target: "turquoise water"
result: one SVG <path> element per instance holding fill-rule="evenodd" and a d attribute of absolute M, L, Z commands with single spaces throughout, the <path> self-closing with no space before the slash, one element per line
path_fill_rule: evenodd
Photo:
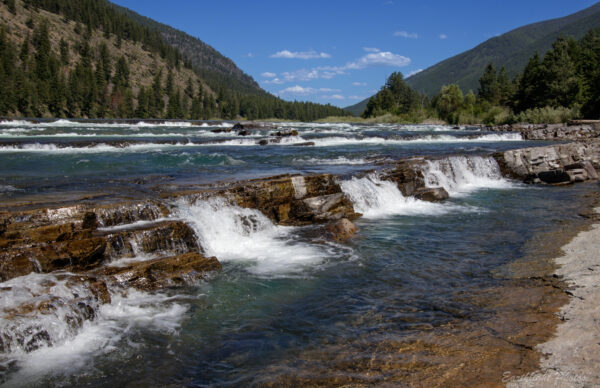
<path fill-rule="evenodd" d="M 25 198 L 32 193 L 86 190 L 114 185 L 135 185 L 127 181 L 146 174 L 168 175 L 170 184 L 187 184 L 283 172 L 347 172 L 377 168 L 377 162 L 415 155 L 465 154 L 469 157 L 449 157 L 432 164 L 426 175 L 448 189 L 452 198 L 443 204 L 431 204 L 404 197 L 396 189 L 372 175 L 359 179 L 343 178 L 341 187 L 365 216 L 356 222 L 360 234 L 346 244 L 338 244 L 325 240 L 315 226 L 297 228 L 276 226 L 255 210 L 241 209 L 217 198 L 192 204 L 177 201 L 178 215 L 193 227 L 204 249 L 221 260 L 224 270 L 196 286 L 154 294 L 131 291 L 124 294 L 112 290 L 113 302 L 100 308 L 97 319 L 53 345 L 27 354 L 5 355 L 1 362 L 3 377 L 8 385 L 111 386 L 137 385 L 214 386 L 250 386 L 281 382 L 292 375 L 331 378 L 349 371 L 339 369 L 340 356 L 346 365 L 359 365 L 378 354 L 381 341 L 398 341 L 407 336 L 430 332 L 449 322 L 486 320 L 495 312 L 469 302 L 463 295 L 508 282 L 506 266 L 525 255 L 526 242 L 534 235 L 576 218 L 577 199 L 598 186 L 547 187 L 527 186 L 501 178 L 492 159 L 485 156 L 493 151 L 534 144 L 513 137 L 487 137 L 487 133 L 438 127 L 368 126 L 285 124 L 298 130 L 302 141 L 315 141 L 315 146 L 272 145 L 260 146 L 253 143 L 270 136 L 259 132 L 252 138 L 230 135 L 220 140 L 246 142 L 242 145 L 203 143 L 211 128 L 165 127 L 143 128 L 146 149 L 135 149 L 128 143 L 112 148 L 102 136 L 118 134 L 129 141 L 141 130 L 113 126 L 84 128 L 27 126 L 19 136 L 29 145 L 10 144 L 7 136 L 0 157 L 4 167 L 0 174 L 6 199 Z M 157 144 L 155 138 L 164 133 L 185 137 L 181 145 Z M 98 144 L 74 145 L 80 136 L 92 132 Z M 247 229 L 238 220 L 252 217 L 254 228 Z M 160 190 L 160 186 L 150 182 L 148 190 Z M 16 125 L 0 127 L 5 134 Z M 382 376 L 370 376 L 373 382 L 381 382 Z M 40 281 L 29 276 L 21 283 Z M 359 367 L 355 374 L 365 377 Z"/>
<path fill-rule="evenodd" d="M 168 184 L 204 184 L 222 180 L 234 180 L 292 172 L 326 172 L 341 173 L 373 168 L 377 162 L 417 155 L 444 155 L 450 153 L 486 154 L 495 150 L 530 145 L 515 134 L 498 134 L 466 129 L 458 130 L 441 126 L 418 126 L 285 123 L 271 130 L 253 130 L 249 136 L 239 136 L 236 131 L 225 133 L 220 131 L 229 130 L 234 123 L 192 125 L 188 123 L 154 124 L 83 124 L 60 120 L 56 122 L 34 124 L 24 121 L 0 123 L 0 196 L 14 198 L 43 194 L 94 191 L 144 191 Z M 277 139 L 272 135 L 278 131 L 296 129 L 300 135 Z M 261 140 L 281 142 L 261 146 L 257 145 Z M 311 142 L 313 146 L 299 146 Z"/>

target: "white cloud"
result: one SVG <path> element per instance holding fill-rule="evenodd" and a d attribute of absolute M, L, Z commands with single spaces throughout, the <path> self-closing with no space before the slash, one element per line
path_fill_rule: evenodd
<path fill-rule="evenodd" d="M 354 100 L 362 100 L 365 98 L 360 96 L 354 95 L 351 96 L 350 96 L 347 98 Z"/>
<path fill-rule="evenodd" d="M 254 57 L 254 54 L 250 52 L 246 54 L 245 57 L 252 58 Z"/>
<path fill-rule="evenodd" d="M 363 47 L 363 50 L 366 52 L 371 52 L 376 53 L 382 51 L 377 48 L 371 47 Z"/>
<path fill-rule="evenodd" d="M 447 39 L 447 35 L 445 34 L 441 34 L 440 33 L 439 38 L 443 40 Z"/>
<path fill-rule="evenodd" d="M 325 95 L 321 96 L 321 98 L 333 100 L 343 100 L 347 99 L 342 95 L 338 94 L 334 94 L 332 95 Z"/>
<path fill-rule="evenodd" d="M 352 85 L 355 86 L 366 86 L 367 84 L 368 83 L 358 82 L 353 82 Z"/>
<path fill-rule="evenodd" d="M 411 59 L 404 56 L 388 52 L 372 52 L 352 62 L 349 62 L 342 66 L 323 66 L 310 69 L 301 69 L 294 71 L 280 73 L 280 76 L 263 82 L 265 84 L 277 84 L 297 82 L 304 82 L 319 79 L 331 79 L 339 75 L 346 74 L 350 70 L 361 70 L 373 66 L 383 66 L 402 67 L 407 66 L 411 63 Z"/>
<path fill-rule="evenodd" d="M 346 70 L 352 69 L 354 70 L 359 69 L 363 69 L 372 66 L 390 66 L 401 67 L 409 65 L 411 62 L 410 58 L 405 57 L 401 55 L 394 54 L 390 52 L 380 52 L 376 53 L 371 53 L 366 55 L 354 62 L 350 62 L 342 68 Z"/>
<path fill-rule="evenodd" d="M 289 87 L 280 91 L 279 90 L 279 94 L 310 94 L 314 92 L 314 89 L 309 87 L 305 88 L 299 85 Z"/>
<path fill-rule="evenodd" d="M 423 71 L 423 69 L 419 69 L 412 71 L 408 73 L 405 77 L 406 78 L 410 77 L 410 76 L 414 75 Z"/>
<path fill-rule="evenodd" d="M 331 58 L 331 55 L 323 52 L 319 53 L 313 50 L 302 52 L 294 52 L 287 50 L 283 50 L 271 55 L 270 58 L 276 58 L 299 59 L 316 59 Z"/>
<path fill-rule="evenodd" d="M 401 37 L 405 38 L 416 39 L 418 38 L 418 34 L 416 33 L 410 33 L 406 31 L 397 31 L 392 34 L 396 37 Z"/>
<path fill-rule="evenodd" d="M 296 86 L 289 87 L 278 92 L 278 94 L 299 94 L 303 95 L 321 93 L 330 93 L 339 92 L 339 89 L 323 88 L 319 88 L 303 87 L 299 85 L 294 85 Z"/>
<path fill-rule="evenodd" d="M 262 82 L 265 84 L 282 84 L 286 82 L 277 77 L 270 80 L 264 81 Z"/>
<path fill-rule="evenodd" d="M 262 77 L 269 78 L 275 78 L 277 75 L 275 73 L 269 72 L 265 72 L 261 74 Z"/>

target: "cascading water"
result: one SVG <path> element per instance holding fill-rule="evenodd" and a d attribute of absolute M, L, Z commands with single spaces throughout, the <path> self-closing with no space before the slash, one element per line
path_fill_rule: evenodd
<path fill-rule="evenodd" d="M 179 216 L 185 219 L 193 228 L 198 236 L 200 244 L 208 255 L 218 257 L 220 261 L 226 261 L 251 262 L 250 271 L 257 274 L 265 275 L 297 273 L 308 266 L 322 262 L 327 256 L 327 248 L 297 241 L 293 235 L 295 229 L 291 227 L 276 226 L 264 215 L 259 210 L 242 208 L 231 204 L 223 198 L 212 198 L 191 204 L 184 202 L 179 202 Z"/>
<path fill-rule="evenodd" d="M 427 187 L 442 187 L 448 192 L 451 197 L 464 196 L 471 192 L 479 189 L 488 188 L 500 189 L 514 187 L 514 185 L 502 177 L 498 164 L 492 157 L 477 157 L 455 156 L 437 160 L 428 160 L 425 168 L 423 172 Z"/>
<path fill-rule="evenodd" d="M 362 213 L 364 217 L 371 218 L 375 218 L 396 215 L 434 215 L 443 214 L 449 211 L 453 206 L 446 204 L 439 204 L 422 201 L 411 197 L 404 197 L 394 182 L 381 180 L 377 175 L 372 174 L 362 178 L 354 178 L 340 182 L 341 188 L 353 203 L 356 212 Z"/>
<path fill-rule="evenodd" d="M 182 320 L 189 307 L 180 302 L 190 297 L 172 296 L 160 293 L 152 294 L 130 289 L 126 290 L 108 287 L 112 301 L 106 304 L 98 302 L 87 284 L 81 281 L 80 277 L 69 273 L 55 274 L 31 274 L 0 283 L 0 328 L 0 384 L 8 386 L 40 385 L 35 383 L 41 376 L 69 374 L 88 365 L 90 359 L 101 354 L 105 356 L 115 355 L 121 357 L 118 345 L 125 337 L 135 347 L 134 333 L 139 330 L 150 330 L 155 332 L 172 333 L 179 329 Z"/>

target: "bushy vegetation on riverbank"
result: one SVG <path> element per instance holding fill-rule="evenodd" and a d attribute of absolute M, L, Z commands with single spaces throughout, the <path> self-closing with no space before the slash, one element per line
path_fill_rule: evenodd
<path fill-rule="evenodd" d="M 555 41 L 551 50 L 541 59 L 537 54 L 532 57 L 522 73 L 513 79 L 509 79 L 504 68 L 497 70 L 492 63 L 487 65 L 480 78 L 477 95 L 471 90 L 465 94 L 457 84 L 444 85 L 438 94 L 431 99 L 412 90 L 405 82 L 401 73 L 393 73 L 378 93 L 370 99 L 362 117 L 371 120 L 386 117 L 391 121 L 404 121 L 421 122 L 429 120 L 441 119 L 451 124 L 508 124 L 518 122 L 543 123 L 556 123 L 578 118 L 600 119 L 600 29 L 591 30 L 579 42 L 572 39 L 560 38 Z"/>

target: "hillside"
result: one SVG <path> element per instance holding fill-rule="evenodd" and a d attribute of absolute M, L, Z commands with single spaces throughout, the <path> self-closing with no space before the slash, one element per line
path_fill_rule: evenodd
<path fill-rule="evenodd" d="M 472 90 L 476 93 L 478 86 L 478 81 L 486 65 L 493 62 L 497 68 L 505 66 L 509 76 L 513 77 L 523 70 L 529 59 L 537 52 L 542 55 L 550 49 L 553 42 L 560 36 L 571 36 L 579 40 L 586 32 L 593 28 L 600 27 L 600 2 L 584 10 L 561 18 L 539 22 L 524 26 L 488 40 L 472 49 L 445 60 L 418 73 L 406 79 L 406 83 L 417 91 L 432 96 L 439 92 L 442 86 L 447 84 L 456 83 L 465 91 Z M 360 115 L 364 110 L 370 98 L 344 109 L 356 115 Z"/>
<path fill-rule="evenodd" d="M 42 9 L 30 7 L 25 8 L 23 2 L 15 1 L 16 13 L 11 13 L 4 3 L 0 3 L 0 25 L 4 32 L 6 38 L 15 48 L 19 48 L 19 58 L 14 65 L 21 66 L 23 77 L 34 78 L 28 71 L 33 71 L 37 64 L 31 64 L 38 55 L 35 40 L 35 36 L 43 23 L 47 25 L 50 58 L 56 59 L 61 57 L 60 41 L 66 42 L 66 52 L 60 77 L 75 73 L 84 56 L 89 56 L 92 63 L 100 56 L 100 48 L 104 45 L 108 50 L 108 67 L 114 68 L 119 58 L 124 58 L 128 65 L 128 78 L 131 94 L 138 95 L 140 88 L 150 88 L 155 77 L 161 72 L 166 83 L 167 73 L 171 70 L 173 89 L 184 90 L 189 81 L 198 88 L 201 84 L 208 95 L 215 94 L 201 80 L 192 69 L 181 66 L 174 66 L 166 59 L 148 49 L 142 42 L 119 39 L 115 34 L 106 34 L 97 30 L 88 30 L 81 24 Z M 41 99 L 34 87 L 35 81 L 31 80 L 21 89 L 18 84 L 12 92 L 22 99 L 31 100 L 30 104 L 21 102 L 15 115 L 48 117 L 53 116 L 76 116 L 89 117 L 101 112 L 82 112 L 80 108 L 68 113 L 67 100 L 61 112 L 52 112 L 36 102 Z M 105 98 L 112 97 L 115 88 L 114 82 L 108 82 Z M 24 55 L 23 47 L 27 47 L 28 55 Z M 54 97 L 66 100 L 66 96 L 54 96 Z M 84 50 L 84 41 L 88 47 Z M 64 79 L 64 85 L 69 83 Z M 11 111 L 3 114 L 10 115 Z M 5 74 L 9 71 L 4 69 Z M 2 102 L 6 103 L 5 97 Z"/>
<path fill-rule="evenodd" d="M 550 49 L 553 42 L 560 36 L 571 36 L 577 39 L 582 38 L 586 32 L 595 27 L 600 27 L 600 2 L 588 8 L 562 18 L 554 19 L 527 25 L 490 39 L 470 50 L 443 61 L 407 79 L 407 84 L 417 91 L 426 93 L 429 97 L 439 92 L 442 85 L 456 83 L 464 90 L 477 90 L 479 78 L 484 68 L 488 63 L 493 62 L 497 68 L 505 66 L 509 76 L 513 77 L 522 71 L 530 57 L 537 52 L 542 55 Z"/>
<path fill-rule="evenodd" d="M 104 0 L 2 0 L 0 6 L 0 116 L 15 117 L 130 118 L 225 119 L 262 119 L 271 118 L 309 121 L 329 116 L 348 114 L 338 107 L 305 102 L 286 102 L 264 91 L 232 62 L 204 43 L 182 32 L 144 18 Z M 194 51 L 197 47 L 199 54 L 188 57 Z"/>
<path fill-rule="evenodd" d="M 211 84 L 216 82 L 229 88 L 241 92 L 255 94 L 265 94 L 266 92 L 256 83 L 252 77 L 248 75 L 238 68 L 232 60 L 224 56 L 212 47 L 199 39 L 191 36 L 184 32 L 141 15 L 129 9 L 117 5 L 113 5 L 115 9 L 126 14 L 143 25 L 147 26 L 160 32 L 165 41 L 183 54 L 200 73 Z"/>

